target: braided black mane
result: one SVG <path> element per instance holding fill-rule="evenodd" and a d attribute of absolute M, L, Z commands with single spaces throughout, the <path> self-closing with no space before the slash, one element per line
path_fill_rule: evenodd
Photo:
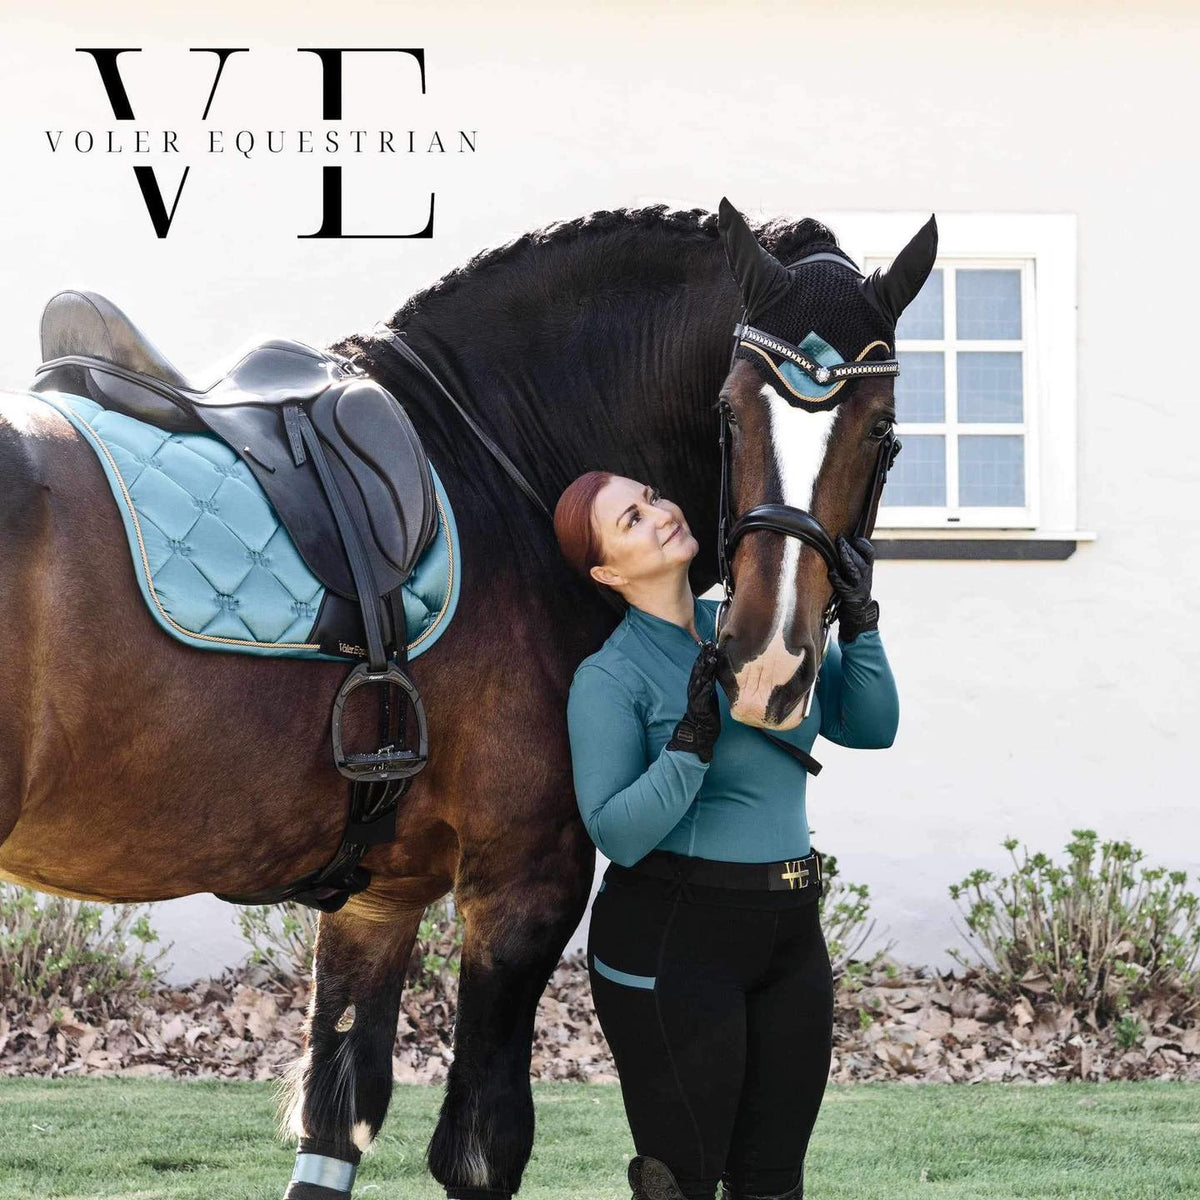
<path fill-rule="evenodd" d="M 400 329 L 430 303 L 453 294 L 460 286 L 492 268 L 512 266 L 522 261 L 527 255 L 542 248 L 565 245 L 585 238 L 625 232 L 634 237 L 654 228 L 674 237 L 698 243 L 718 240 L 718 215 L 700 208 L 673 211 L 663 204 L 634 209 L 601 210 L 569 220 L 556 222 L 521 235 L 504 244 L 481 251 L 430 286 L 409 298 L 388 323 Z M 761 243 L 784 264 L 819 246 L 839 248 L 835 234 L 820 222 L 808 217 L 795 221 L 777 217 L 754 229 Z"/>

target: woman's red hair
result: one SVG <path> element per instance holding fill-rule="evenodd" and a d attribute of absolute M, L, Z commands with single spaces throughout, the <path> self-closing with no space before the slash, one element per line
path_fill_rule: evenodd
<path fill-rule="evenodd" d="M 600 539 L 591 513 L 597 493 L 614 477 L 610 471 L 590 471 L 575 479 L 562 493 L 556 505 L 553 521 L 555 533 L 562 553 L 573 569 L 584 578 L 590 580 L 590 568 L 601 563 Z"/>

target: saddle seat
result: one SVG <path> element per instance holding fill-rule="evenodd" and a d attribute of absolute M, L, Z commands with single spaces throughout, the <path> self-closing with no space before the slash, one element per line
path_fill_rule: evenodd
<path fill-rule="evenodd" d="M 428 459 L 407 414 L 391 393 L 338 357 L 288 339 L 271 340 L 247 352 L 228 372 L 205 390 L 193 386 L 114 303 L 95 293 L 71 290 L 56 294 L 47 304 L 41 322 L 42 363 L 32 390 L 51 390 L 89 397 L 100 405 L 174 432 L 209 432 L 221 438 L 243 459 L 263 488 L 310 570 L 325 586 L 349 600 L 380 600 L 402 585 L 435 534 L 438 518 Z M 371 570 L 353 569 L 354 536 L 347 537 L 347 517 L 362 544 Z"/>
<path fill-rule="evenodd" d="M 201 390 L 190 383 L 114 303 L 95 293 L 66 290 L 53 296 L 43 311 L 40 330 L 43 361 L 76 355 L 101 359 L 153 377 L 169 385 L 191 391 Z"/>

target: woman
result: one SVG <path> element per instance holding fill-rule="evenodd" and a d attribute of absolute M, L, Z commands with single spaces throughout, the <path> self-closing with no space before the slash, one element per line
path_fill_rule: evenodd
<path fill-rule="evenodd" d="M 554 527 L 565 556 L 577 571 L 627 604 L 623 619 L 601 649 L 579 665 L 567 708 L 578 807 L 594 842 L 611 861 L 593 906 L 587 953 L 596 1014 L 614 1055 L 637 1154 L 628 1169 L 635 1200 L 712 1200 L 719 1180 L 724 1200 L 803 1197 L 803 1162 L 828 1075 L 832 1040 L 833 984 L 828 952 L 818 920 L 821 860 L 808 841 L 804 766 L 760 731 L 734 721 L 716 680 L 715 602 L 693 597 L 687 569 L 698 548 L 680 508 L 638 481 L 595 471 L 576 479 L 557 502 Z M 830 576 L 840 600 L 839 637 L 823 662 L 810 715 L 780 739 L 808 751 L 818 732 L 842 745 L 861 748 L 891 745 L 899 718 L 895 684 L 877 631 L 878 606 L 870 597 L 873 552 L 867 540 L 838 541 L 843 571 Z"/>

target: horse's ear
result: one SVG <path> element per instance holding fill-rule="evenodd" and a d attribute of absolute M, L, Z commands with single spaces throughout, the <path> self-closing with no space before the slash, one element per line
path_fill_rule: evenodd
<path fill-rule="evenodd" d="M 761 246 L 741 215 L 724 196 L 720 202 L 718 227 L 728 262 L 748 311 L 747 319 L 752 320 L 768 308 L 790 288 L 790 277 L 786 268 L 772 255 Z"/>
<path fill-rule="evenodd" d="M 904 310 L 921 289 L 936 260 L 938 241 L 936 218 L 934 214 L 901 251 L 889 267 L 875 270 L 861 285 L 867 298 L 894 326 Z"/>

